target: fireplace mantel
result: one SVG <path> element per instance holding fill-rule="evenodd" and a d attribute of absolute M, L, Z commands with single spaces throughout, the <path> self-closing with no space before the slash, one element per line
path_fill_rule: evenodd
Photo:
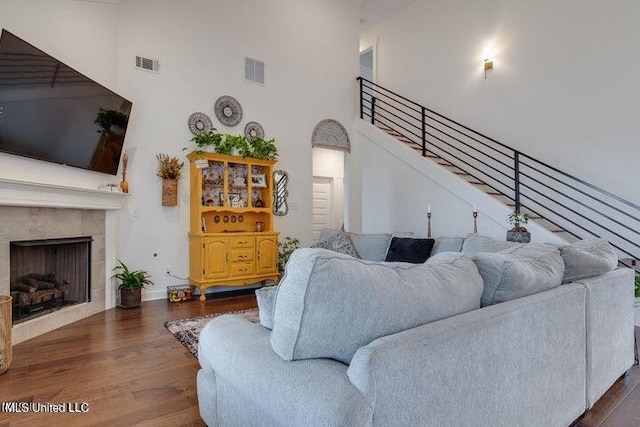
<path fill-rule="evenodd" d="M 123 208 L 128 194 L 94 189 L 73 187 L 53 184 L 31 182 L 0 178 L 0 205 L 9 206 L 48 207 L 105 210 L 118 210 Z"/>

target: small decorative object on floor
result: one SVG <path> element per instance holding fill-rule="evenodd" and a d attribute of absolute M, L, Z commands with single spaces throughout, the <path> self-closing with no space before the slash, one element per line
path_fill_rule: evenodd
<path fill-rule="evenodd" d="M 530 234 L 525 227 L 520 224 L 527 224 L 531 218 L 528 213 L 522 213 L 517 209 L 507 217 L 509 224 L 513 225 L 513 228 L 507 232 L 506 240 L 509 241 L 521 243 L 526 243 L 530 242 L 531 238 Z"/>
<path fill-rule="evenodd" d="M 180 178 L 184 163 L 180 161 L 177 157 L 171 157 L 166 154 L 157 154 L 157 157 L 159 164 L 156 175 L 163 179 L 162 190 L 162 206 L 177 206 L 178 179 Z"/>
<path fill-rule="evenodd" d="M 10 296 L 0 295 L 0 374 L 6 372 L 10 367 L 12 360 L 12 342 L 11 338 L 12 324 L 12 297 Z"/>
<path fill-rule="evenodd" d="M 151 285 L 155 284 L 150 279 L 150 275 L 148 272 L 141 270 L 131 270 L 121 261 L 117 259 L 118 265 L 113 270 L 114 274 L 110 277 L 118 282 L 118 289 L 120 292 L 121 301 L 119 306 L 125 308 L 131 308 L 140 306 L 141 302 L 141 290 L 147 285 Z"/>
<path fill-rule="evenodd" d="M 167 286 L 167 292 L 168 300 L 171 302 L 189 301 L 193 299 L 193 287 L 189 284 L 185 285 Z"/>
<path fill-rule="evenodd" d="M 128 164 L 128 155 L 126 151 L 123 153 L 122 160 L 122 180 L 120 183 L 120 187 L 123 193 L 129 193 L 129 188 L 128 183 L 126 180 L 126 172 Z"/>

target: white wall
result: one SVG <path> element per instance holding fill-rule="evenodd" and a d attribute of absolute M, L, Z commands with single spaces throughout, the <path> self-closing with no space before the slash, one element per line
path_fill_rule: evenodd
<path fill-rule="evenodd" d="M 412 149 L 400 143 L 395 139 L 362 120 L 356 119 L 354 129 L 354 144 L 359 155 L 351 161 L 358 163 L 358 169 L 362 190 L 358 193 L 361 212 L 351 211 L 351 221 L 362 224 L 361 231 L 366 233 L 397 232 L 410 232 L 422 237 L 427 236 L 427 209 L 430 204 L 432 213 L 431 224 L 433 237 L 448 236 L 464 236 L 473 231 L 473 216 L 474 204 L 478 212 L 477 223 L 478 233 L 504 241 L 507 230 L 511 228 L 506 220 L 510 209 L 477 188 L 431 161 L 418 156 Z M 532 241 L 545 242 L 562 242 L 557 236 L 534 223 L 529 223 L 526 228 L 531 232 Z"/>
<path fill-rule="evenodd" d="M 275 167 L 289 172 L 289 215 L 276 219 L 276 227 L 283 236 L 296 236 L 304 245 L 311 241 L 312 205 L 312 162 L 311 133 L 318 121 L 329 117 L 350 124 L 355 110 L 355 78 L 358 72 L 358 8 L 355 3 L 342 0 L 275 0 L 268 2 L 253 0 L 224 1 L 192 0 L 178 2 L 167 0 L 130 0 L 118 5 L 118 88 L 134 105 L 126 142 L 130 156 L 129 182 L 131 194 L 127 211 L 120 216 L 119 252 L 124 260 L 135 266 L 152 272 L 157 285 L 146 292 L 146 298 L 165 296 L 164 286 L 182 282 L 165 276 L 163 271 L 168 265 L 177 276 L 186 277 L 188 273 L 188 251 L 189 203 L 188 173 L 180 182 L 178 207 L 160 207 L 160 180 L 155 175 L 157 152 L 183 156 L 191 135 L 186 127 L 190 113 L 201 111 L 210 116 L 217 128 L 225 132 L 241 133 L 248 120 L 262 123 L 267 137 L 275 137 L 281 160 Z M 243 123 L 232 129 L 221 126 L 213 113 L 213 103 L 220 95 L 230 95 L 238 99 L 244 110 Z M 244 55 L 266 62 L 266 87 L 244 82 Z M 135 54 L 161 60 L 161 75 L 138 71 L 133 68 Z"/>
<path fill-rule="evenodd" d="M 165 268 L 169 266 L 175 275 L 186 278 L 188 270 L 189 191 L 187 174 L 180 184 L 179 207 L 161 208 L 160 181 L 155 174 L 157 152 L 184 157 L 191 135 L 186 126 L 190 113 L 201 111 L 209 115 L 220 130 L 239 134 L 248 121 L 257 121 L 263 125 L 267 137 L 275 137 L 281 157 L 277 167 L 290 173 L 290 214 L 276 220 L 276 227 L 284 235 L 297 236 L 304 245 L 311 241 L 312 170 L 311 133 L 316 123 L 329 117 L 350 124 L 355 110 L 355 78 L 358 73 L 358 7 L 356 3 L 342 0 L 277 0 L 266 2 L 255 0 L 222 1 L 194 0 L 128 0 L 117 5 L 69 0 L 3 0 L 0 4 L 0 25 L 132 101 L 133 107 L 125 144 L 130 156 L 128 178 L 131 193 L 126 211 L 120 212 L 112 223 L 117 227 L 116 255 L 132 267 L 150 271 L 157 285 L 145 291 L 145 298 L 166 298 L 165 286 L 185 282 L 165 276 Z M 91 188 L 120 179 L 107 175 L 0 154 L 0 177 Z M 236 128 L 228 129 L 218 123 L 212 110 L 215 101 L 221 94 L 237 97 L 244 109 L 244 120 Z M 244 82 L 244 55 L 266 62 L 266 87 Z M 138 71 L 133 66 L 135 54 L 162 60 L 161 74 Z"/>
<path fill-rule="evenodd" d="M 637 101 L 640 97 L 637 71 L 640 65 L 640 52 L 637 48 L 640 31 L 637 21 L 640 10 L 640 3 L 627 0 L 583 0 L 516 2 L 505 0 L 432 0 L 418 2 L 362 37 L 361 46 L 377 45 L 377 77 L 379 83 L 530 155 L 638 203 L 640 196 L 635 185 L 637 160 L 640 156 L 640 122 L 637 118 Z M 495 50 L 495 67 L 484 80 L 482 49 L 491 43 Z"/>

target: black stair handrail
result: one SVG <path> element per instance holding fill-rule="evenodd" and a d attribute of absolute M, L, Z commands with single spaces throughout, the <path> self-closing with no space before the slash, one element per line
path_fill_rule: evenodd
<path fill-rule="evenodd" d="M 423 157 L 437 157 L 498 193 L 517 211 L 526 210 L 543 219 L 555 227 L 577 238 L 594 236 L 606 238 L 618 251 L 632 259 L 640 259 L 640 206 L 595 185 L 570 174 L 511 147 L 363 77 L 358 77 L 360 89 L 360 117 L 396 136 L 420 152 Z"/>

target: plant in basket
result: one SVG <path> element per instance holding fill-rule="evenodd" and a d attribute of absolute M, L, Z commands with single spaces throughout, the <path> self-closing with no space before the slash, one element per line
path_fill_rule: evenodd
<path fill-rule="evenodd" d="M 118 264 L 113 270 L 112 279 L 115 279 L 118 283 L 118 289 L 120 292 L 121 301 L 120 306 L 124 308 L 140 307 L 141 299 L 141 291 L 145 286 L 154 284 L 151 280 L 150 275 L 148 272 L 141 270 L 132 270 L 120 260 L 117 260 Z"/>

